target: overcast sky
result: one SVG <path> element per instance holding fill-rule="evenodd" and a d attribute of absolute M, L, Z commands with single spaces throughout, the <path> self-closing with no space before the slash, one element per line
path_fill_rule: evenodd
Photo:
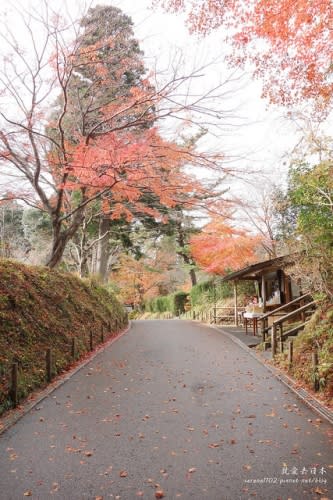
<path fill-rule="evenodd" d="M 260 83 L 251 81 L 250 75 L 243 75 L 239 71 L 238 76 L 242 78 L 228 87 L 229 94 L 223 105 L 227 109 L 234 109 L 234 117 L 225 121 L 221 137 L 210 136 L 204 139 L 207 145 L 211 146 L 223 153 L 244 171 L 251 170 L 260 170 L 270 178 L 280 179 L 287 171 L 286 154 L 298 140 L 292 129 L 283 118 L 285 111 L 268 107 L 266 102 L 260 98 Z M 88 5 L 104 4 L 117 6 L 132 18 L 136 37 L 145 54 L 146 67 L 156 67 L 160 72 L 167 71 L 171 63 L 182 55 L 185 67 L 183 72 L 190 72 L 195 68 L 207 65 L 201 72 L 203 76 L 197 84 L 196 91 L 201 91 L 217 84 L 224 80 L 230 72 L 223 62 L 224 47 L 221 42 L 221 36 L 218 32 L 203 40 L 189 35 L 182 16 L 153 11 L 150 7 L 152 0 L 108 0 L 88 3 L 82 0 L 60 0 L 47 0 L 49 5 L 63 13 L 69 8 L 74 17 Z M 30 4 L 37 5 L 43 0 L 20 0 L 27 10 Z M 11 1 L 1 2 L 0 12 L 9 9 Z M 15 23 L 15 17 L 8 16 L 8 22 Z"/>

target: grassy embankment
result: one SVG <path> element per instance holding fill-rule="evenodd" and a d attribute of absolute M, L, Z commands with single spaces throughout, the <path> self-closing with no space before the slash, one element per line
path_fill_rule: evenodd
<path fill-rule="evenodd" d="M 326 302 L 319 307 L 303 331 L 297 337 L 294 342 L 294 346 L 293 365 L 289 367 L 286 353 L 278 355 L 276 359 L 276 364 L 290 375 L 295 380 L 309 389 L 313 389 L 315 385 L 329 406 L 333 407 L 333 304 Z M 312 362 L 312 354 L 315 350 L 318 355 L 318 365 L 315 369 Z"/>
<path fill-rule="evenodd" d="M 22 399 L 35 389 L 45 385 L 45 352 L 51 347 L 53 360 L 53 371 L 55 375 L 67 369 L 79 358 L 86 354 L 90 349 L 91 333 L 94 346 L 115 335 L 127 324 L 127 316 L 121 304 L 103 288 L 92 282 L 80 279 L 72 275 L 50 270 L 44 267 L 30 267 L 16 262 L 0 259 L 0 414 L 11 406 L 9 395 L 11 380 L 11 369 L 13 362 L 18 364 L 18 399 Z M 72 355 L 73 338 L 75 342 L 75 359 Z"/>

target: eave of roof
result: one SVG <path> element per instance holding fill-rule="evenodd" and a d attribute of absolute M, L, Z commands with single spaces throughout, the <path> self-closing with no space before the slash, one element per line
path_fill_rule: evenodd
<path fill-rule="evenodd" d="M 296 255 L 287 255 L 261 262 L 256 263 L 234 272 L 220 279 L 222 282 L 235 280 L 246 280 L 257 279 L 263 274 L 287 267 L 295 262 Z"/>

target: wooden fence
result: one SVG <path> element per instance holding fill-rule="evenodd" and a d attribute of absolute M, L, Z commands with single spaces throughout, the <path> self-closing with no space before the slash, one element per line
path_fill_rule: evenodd
<path fill-rule="evenodd" d="M 7 395 L 12 403 L 12 406 L 17 407 L 19 400 L 20 377 L 19 360 L 9 365 L 9 370 L 10 374 L 9 381 L 9 390 Z M 55 376 L 55 368 L 56 360 L 54 356 L 54 353 L 51 348 L 47 348 L 44 354 L 44 364 L 45 368 L 44 377 L 45 382 L 50 383 Z M 87 350 L 85 352 L 91 351 L 100 343 L 101 345 L 105 340 L 104 328 L 102 327 L 99 343 L 95 341 L 95 345 L 94 342 L 93 330 L 90 330 L 89 335 L 85 342 Z M 78 356 L 77 339 L 73 337 L 71 340 L 69 348 L 70 352 L 70 357 L 73 361 L 77 360 L 80 356 Z M 122 323 L 116 320 L 115 325 L 114 332 L 111 332 L 111 323 L 109 326 L 110 336 L 123 326 Z M 65 367 L 61 372 L 66 370 Z"/>

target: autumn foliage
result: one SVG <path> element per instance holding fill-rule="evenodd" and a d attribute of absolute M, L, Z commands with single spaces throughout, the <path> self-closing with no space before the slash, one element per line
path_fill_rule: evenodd
<path fill-rule="evenodd" d="M 229 270 L 237 270 L 258 260 L 256 253 L 256 249 L 258 248 L 260 241 L 259 237 L 252 236 L 241 229 L 236 229 L 227 224 L 222 218 L 213 220 L 203 228 L 202 232 L 192 237 L 190 243 L 191 254 L 198 265 L 207 272 L 222 275 L 226 274 Z"/>
<path fill-rule="evenodd" d="M 170 280 L 170 269 L 174 264 L 175 256 L 160 249 L 153 255 L 143 257 L 139 260 L 129 255 L 122 255 L 120 259 L 118 270 L 112 273 L 111 278 L 114 283 L 120 288 L 120 298 L 122 302 L 139 307 L 147 300 L 159 295 L 166 290 Z"/>
<path fill-rule="evenodd" d="M 48 214 L 52 225 L 53 239 L 47 264 L 54 268 L 61 260 L 66 246 L 84 224 L 87 208 L 95 203 L 99 204 L 103 217 L 133 219 L 135 213 L 147 214 L 162 223 L 166 210 L 187 200 L 187 209 L 195 204 L 195 198 L 203 193 L 201 185 L 185 171 L 190 164 L 206 168 L 218 168 L 219 160 L 217 156 L 197 152 L 193 140 L 188 144 L 163 139 L 158 122 L 168 117 L 177 118 L 179 124 L 202 102 L 201 115 L 205 109 L 204 99 L 188 95 L 182 101 L 179 96 L 190 77 L 175 75 L 157 88 L 157 83 L 152 84 L 145 74 L 142 54 L 134 37 L 130 21 L 119 9 L 111 7 L 97 7 L 89 10 L 82 22 L 85 29 L 67 33 L 62 17 L 39 19 L 40 38 L 37 42 L 30 18 L 24 22 L 34 57 L 20 47 L 19 42 L 12 43 L 16 34 L 4 31 L 3 39 L 9 52 L 3 58 L 0 78 L 3 83 L 2 97 L 15 103 L 1 112 L 3 124 L 0 128 L 0 163 L 11 177 L 20 177 L 13 197 L 21 199 Z M 33 49 L 40 45 L 44 36 L 44 49 L 39 52 Z M 54 109 L 50 113 L 50 100 L 55 97 Z M 157 205 L 166 207 L 162 214 L 157 210 Z"/>
<path fill-rule="evenodd" d="M 287 105 L 296 103 L 304 99 L 315 99 L 322 108 L 327 106 L 331 102 L 333 89 L 332 70 L 332 57 L 333 35 L 332 27 L 333 7 L 331 0 L 231 0 L 224 2 L 217 0 L 160 0 L 153 3 L 162 5 L 172 11 L 183 11 L 187 13 L 187 19 L 191 32 L 206 34 L 222 26 L 228 41 L 232 46 L 233 50 L 230 61 L 234 64 L 243 66 L 249 60 L 254 66 L 254 74 L 264 81 L 264 93 L 272 102 Z"/>

